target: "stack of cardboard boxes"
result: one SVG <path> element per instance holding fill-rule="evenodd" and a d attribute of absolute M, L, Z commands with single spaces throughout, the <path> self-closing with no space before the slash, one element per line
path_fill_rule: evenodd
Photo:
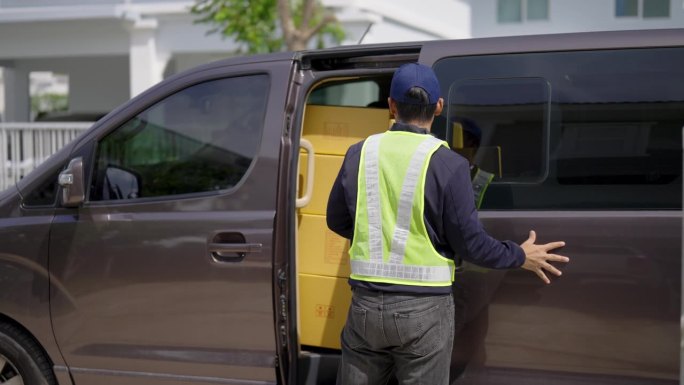
<path fill-rule="evenodd" d="M 343 162 L 344 155 L 349 147 L 373 134 L 385 131 L 389 125 L 389 113 L 387 109 L 309 105 L 306 110 L 302 136 L 313 144 L 314 156 L 313 194 L 310 203 L 298 210 L 298 275 L 300 344 L 328 348 L 339 348 L 340 333 L 345 322 L 350 302 L 351 292 L 347 282 L 349 274 L 349 241 L 327 229 L 325 214 L 330 190 Z M 299 191 L 304 191 L 311 178 L 308 174 L 306 152 L 301 152 L 300 156 Z"/>

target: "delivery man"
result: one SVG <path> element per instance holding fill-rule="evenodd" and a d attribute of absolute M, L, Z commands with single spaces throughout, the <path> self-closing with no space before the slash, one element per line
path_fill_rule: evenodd
<path fill-rule="evenodd" d="M 371 137 L 349 148 L 331 192 L 327 209 L 328 228 L 351 241 L 350 252 L 352 302 L 341 338 L 342 356 L 337 379 L 338 385 L 385 384 L 393 373 L 401 384 L 419 384 L 447 385 L 454 332 L 454 305 L 451 293 L 454 276 L 454 255 L 476 264 L 493 268 L 523 268 L 533 271 L 546 283 L 550 282 L 544 271 L 560 276 L 561 272 L 548 262 L 555 261 L 567 262 L 568 258 L 547 252 L 564 245 L 563 241 L 536 246 L 534 230 L 521 246 L 509 241 L 497 241 L 484 231 L 475 208 L 468 161 L 448 148 L 446 143 L 431 136 L 429 131 L 433 120 L 444 109 L 439 85 L 432 68 L 413 63 L 401 66 L 394 74 L 390 88 L 389 107 L 397 122 L 389 131 Z"/>

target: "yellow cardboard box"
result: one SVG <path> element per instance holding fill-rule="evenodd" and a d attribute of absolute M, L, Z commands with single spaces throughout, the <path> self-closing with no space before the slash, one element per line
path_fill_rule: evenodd
<path fill-rule="evenodd" d="M 343 278 L 348 277 L 350 273 L 349 258 L 348 252 L 350 244 L 348 240 L 336 234 L 327 228 L 326 221 L 326 217 L 321 215 L 301 214 L 298 217 L 298 269 L 299 273 Z"/>
<path fill-rule="evenodd" d="M 357 107 L 331 106 L 324 106 L 308 105 L 306 109 L 303 127 L 303 137 L 307 139 L 312 143 L 314 150 L 317 154 L 344 155 L 349 147 L 373 134 L 386 131 L 389 126 L 389 109 L 384 109 Z"/>
<path fill-rule="evenodd" d="M 329 348 L 340 348 L 340 334 L 346 321 L 348 311 L 351 301 L 351 291 L 346 278 L 325 277 L 303 274 L 299 274 L 299 280 L 300 344 L 305 345 Z"/>
<path fill-rule="evenodd" d="M 300 208 L 300 213 L 325 215 L 329 196 L 331 188 L 343 162 L 344 157 L 337 155 L 322 155 L 316 154 L 314 157 L 314 185 L 312 198 L 307 206 Z M 311 180 L 306 178 L 308 172 L 307 153 L 301 152 L 299 160 L 299 176 L 298 181 L 299 185 L 298 189 L 300 197 L 306 190 L 306 184 Z"/>

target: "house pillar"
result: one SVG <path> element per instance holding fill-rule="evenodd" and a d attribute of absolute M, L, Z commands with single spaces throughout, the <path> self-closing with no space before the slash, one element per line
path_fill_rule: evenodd
<path fill-rule="evenodd" d="M 135 21 L 129 28 L 130 34 L 130 46 L 129 50 L 130 58 L 130 96 L 134 97 L 162 80 L 164 71 L 169 59 L 170 55 L 160 50 L 157 43 L 157 31 L 158 23 L 154 20 L 143 19 Z"/>
<path fill-rule="evenodd" d="M 4 115 L 1 121 L 12 122 L 25 122 L 30 121 L 30 102 L 29 79 L 29 71 L 25 69 L 9 67 L 2 67 L 4 86 L 4 100 L 5 106 Z"/>

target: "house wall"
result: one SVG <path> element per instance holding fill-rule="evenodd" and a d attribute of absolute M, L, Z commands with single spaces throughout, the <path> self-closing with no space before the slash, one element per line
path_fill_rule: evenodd
<path fill-rule="evenodd" d="M 70 95 L 69 93 L 70 112 L 106 113 L 129 99 L 129 83 L 130 73 L 127 56 L 110 56 L 108 57 L 96 57 L 86 58 L 68 64 L 71 69 L 69 75 Z"/>
<path fill-rule="evenodd" d="M 0 55 L 0 59 L 13 59 L 81 56 L 100 55 L 127 54 L 129 47 L 129 36 L 121 20 L 105 20 L 77 20 L 65 22 L 42 22 L 0 23 Z"/>
<path fill-rule="evenodd" d="M 192 22 L 199 17 L 190 15 L 180 15 L 178 16 L 170 16 L 158 17 L 159 25 L 157 31 L 157 44 L 160 49 L 169 52 L 183 54 L 187 54 L 212 52 L 219 53 L 223 52 L 227 54 L 232 52 L 238 48 L 238 47 L 232 39 L 222 37 L 220 33 L 206 34 L 211 27 L 207 24 L 199 24 Z"/>
<path fill-rule="evenodd" d="M 549 0 L 549 19 L 538 21 L 524 21 L 520 23 L 497 23 L 497 0 L 471 0 L 472 14 L 472 37 L 482 37 L 537 34 L 622 30 L 673 28 L 684 28 L 684 11 L 681 0 L 670 0 L 670 18 L 615 17 L 615 0 Z"/>
<path fill-rule="evenodd" d="M 377 43 L 464 38 L 470 37 L 470 6 L 468 0 L 423 0 L 419 1 L 411 0 L 322 0 L 323 4 L 334 9 L 338 18 L 349 35 L 344 44 L 356 44 L 370 23 L 371 27 L 362 43 Z"/>

